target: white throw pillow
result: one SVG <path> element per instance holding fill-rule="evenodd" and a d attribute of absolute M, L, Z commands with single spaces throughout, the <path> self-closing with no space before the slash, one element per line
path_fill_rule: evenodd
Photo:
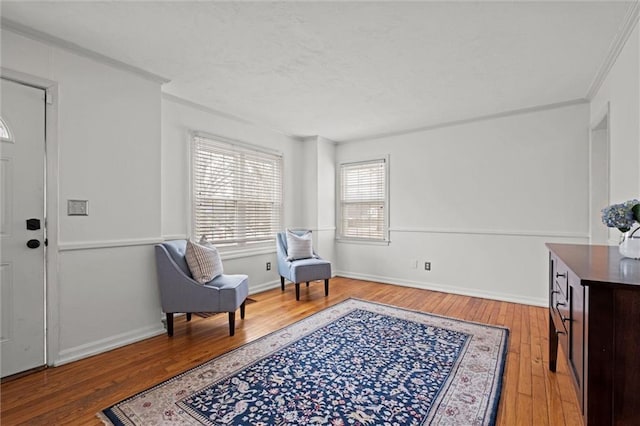
<path fill-rule="evenodd" d="M 188 265 L 194 280 L 201 284 L 205 284 L 223 273 L 223 267 L 218 250 L 204 239 L 204 244 L 200 244 L 187 241 L 185 256 Z"/>
<path fill-rule="evenodd" d="M 203 246 L 211 248 L 215 248 L 215 246 L 210 242 L 208 240 L 204 234 L 199 241 L 198 244 Z"/>
<path fill-rule="evenodd" d="M 298 235 L 287 229 L 286 233 L 288 260 L 292 260 L 312 258 L 313 254 L 312 235 L 311 231 L 306 231 L 303 235 Z"/>

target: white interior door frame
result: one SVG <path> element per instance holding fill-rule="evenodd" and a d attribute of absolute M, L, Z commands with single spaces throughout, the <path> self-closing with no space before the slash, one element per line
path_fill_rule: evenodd
<path fill-rule="evenodd" d="M 590 227 L 589 231 L 590 243 L 595 244 L 611 244 L 610 238 L 611 234 L 604 224 L 600 223 L 600 209 L 610 204 L 610 125 L 611 116 L 610 103 L 608 102 L 599 113 L 593 116 L 593 119 L 590 124 L 589 141 L 589 221 Z M 603 205 L 597 208 L 598 201 Z M 605 182 L 598 182 L 601 178 Z M 600 156 L 605 158 L 595 158 Z M 606 166 L 606 170 L 602 169 Z"/>
<path fill-rule="evenodd" d="M 48 245 L 45 260 L 46 264 L 45 273 L 46 290 L 45 294 L 46 306 L 46 321 L 47 327 L 45 331 L 46 341 L 45 361 L 47 365 L 55 365 L 59 354 L 59 314 L 59 295 L 58 274 L 59 254 L 58 247 L 59 243 L 58 186 L 59 166 L 58 157 L 59 153 L 58 144 L 58 86 L 56 82 L 9 69 L 4 67 L 0 67 L 0 77 L 12 81 L 33 87 L 45 90 L 48 98 L 45 107 L 45 154 L 46 180 L 45 197 L 46 225 Z"/>

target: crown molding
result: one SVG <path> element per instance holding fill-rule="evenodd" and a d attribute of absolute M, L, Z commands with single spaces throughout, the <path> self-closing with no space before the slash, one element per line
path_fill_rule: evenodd
<path fill-rule="evenodd" d="M 351 139 L 337 141 L 338 144 L 346 143 L 366 141 L 383 138 L 400 136 L 409 134 L 449 127 L 502 118 L 518 115 L 561 108 L 588 103 L 587 99 L 581 98 L 572 100 L 550 104 L 518 109 L 464 119 L 445 122 L 397 131 L 370 135 Z"/>
<path fill-rule="evenodd" d="M 29 27 L 3 17 L 0 20 L 0 28 L 5 29 L 16 34 L 63 49 L 84 57 L 95 60 L 99 62 L 137 75 L 156 83 L 163 84 L 167 83 L 171 80 L 126 63 L 88 49 L 76 44 Z"/>
<path fill-rule="evenodd" d="M 241 117 L 237 116 L 217 110 L 201 104 L 163 91 L 162 94 L 162 98 L 168 101 L 176 103 L 210 114 L 215 115 L 234 121 L 245 124 L 254 125 L 255 124 Z"/>
<path fill-rule="evenodd" d="M 162 98 L 167 101 L 173 102 L 185 106 L 210 114 L 248 125 L 269 130 L 283 135 L 298 141 L 303 141 L 304 137 L 288 133 L 280 129 L 274 128 L 254 122 L 238 116 L 220 111 L 196 102 L 162 91 Z"/>
<path fill-rule="evenodd" d="M 617 59 L 638 22 L 640 14 L 640 3 L 636 0 L 629 7 L 623 22 L 615 38 L 610 45 L 609 51 L 590 85 L 586 95 L 586 99 L 591 100 L 596 95 Z"/>

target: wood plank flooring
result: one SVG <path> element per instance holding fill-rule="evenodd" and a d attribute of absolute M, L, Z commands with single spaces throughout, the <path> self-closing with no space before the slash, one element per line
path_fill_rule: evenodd
<path fill-rule="evenodd" d="M 3 382 L 0 387 L 0 424 L 5 425 L 101 425 L 95 413 L 121 400 L 221 354 L 350 297 L 354 297 L 477 322 L 507 326 L 511 331 L 505 376 L 497 424 L 506 426 L 521 425 L 583 425 L 581 414 L 563 354 L 559 354 L 557 373 L 548 372 L 548 313 L 544 308 L 342 278 L 331 279 L 329 298 L 325 296 L 322 282 L 312 283 L 309 288 L 301 285 L 301 300 L 296 303 L 294 286 L 289 284 L 283 294 L 279 288 L 250 296 L 257 301 L 247 305 L 246 319 L 237 321 L 235 337 L 228 336 L 227 314 L 221 314 L 208 318 L 194 317 L 188 324 L 183 316 L 176 318 L 173 339 L 163 335 L 59 367 L 46 369 L 17 379 Z"/>

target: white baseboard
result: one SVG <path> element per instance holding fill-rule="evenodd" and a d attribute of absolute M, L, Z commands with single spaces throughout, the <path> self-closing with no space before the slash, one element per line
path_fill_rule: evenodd
<path fill-rule="evenodd" d="M 463 287 L 453 287 L 435 283 L 414 281 L 399 278 L 378 276 L 365 274 L 361 274 L 342 271 L 336 271 L 336 275 L 342 277 L 383 283 L 422 289 L 488 299 L 544 307 L 549 307 L 548 299 L 544 298 L 536 298 L 524 297 L 516 295 L 485 291 Z"/>
<path fill-rule="evenodd" d="M 163 314 L 157 325 L 138 329 L 103 339 L 60 351 L 57 358 L 49 364 L 55 367 L 60 366 L 75 361 L 105 352 L 143 340 L 160 335 L 165 334 L 166 330 L 163 323 L 165 317 Z M 279 287 L 281 281 L 275 280 L 250 287 L 249 294 L 253 294 Z"/>
<path fill-rule="evenodd" d="M 142 328 L 113 336 L 93 342 L 60 351 L 57 360 L 53 360 L 51 365 L 56 367 L 65 364 L 114 349 L 149 338 L 167 333 L 162 323 L 159 321 L 157 325 Z"/>
<path fill-rule="evenodd" d="M 274 280 L 276 281 L 271 281 L 255 285 L 250 285 L 249 291 L 249 295 L 250 295 L 277 288 L 280 286 L 280 280 Z"/>

